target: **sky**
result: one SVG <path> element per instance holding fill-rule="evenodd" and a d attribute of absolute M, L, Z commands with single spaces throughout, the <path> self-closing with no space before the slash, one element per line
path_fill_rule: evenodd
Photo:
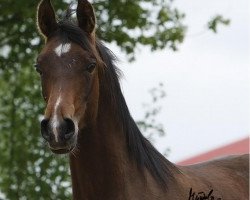
<path fill-rule="evenodd" d="M 250 116 L 250 84 L 249 80 L 250 76 L 250 47 L 249 29 L 250 21 L 249 14 L 250 12 L 248 0 L 211 0 L 207 1 L 199 0 L 191 0 L 187 1 L 179 0 L 175 0 L 175 6 L 186 14 L 185 22 L 188 27 L 187 36 L 183 44 L 179 45 L 179 52 L 173 52 L 167 49 L 162 51 L 152 52 L 146 48 L 141 48 L 136 55 L 136 61 L 132 63 L 127 62 L 125 55 L 120 52 L 118 47 L 109 46 L 121 61 L 118 65 L 124 73 L 124 77 L 121 81 L 123 91 L 132 115 L 135 120 L 142 119 L 144 111 L 142 104 L 150 101 L 149 89 L 157 86 L 159 82 L 163 83 L 167 95 L 161 104 L 163 109 L 156 120 L 163 124 L 166 131 L 166 135 L 160 138 L 154 143 L 156 147 L 160 152 L 164 152 L 165 148 L 170 148 L 168 159 L 174 163 L 248 136 L 250 132 L 249 128 Z M 214 34 L 210 31 L 206 31 L 206 23 L 217 14 L 221 14 L 226 18 L 230 18 L 231 22 L 230 26 L 220 26 L 218 34 Z"/>

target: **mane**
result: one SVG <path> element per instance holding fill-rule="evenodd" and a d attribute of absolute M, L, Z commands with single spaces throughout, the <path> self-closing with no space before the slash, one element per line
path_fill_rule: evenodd
<path fill-rule="evenodd" d="M 167 188 L 167 180 L 174 180 L 171 171 L 178 169 L 153 147 L 153 145 L 144 137 L 130 114 L 119 83 L 120 71 L 115 64 L 117 59 L 113 53 L 103 43 L 96 39 L 96 47 L 105 66 L 103 71 L 100 80 L 104 84 L 100 83 L 100 92 L 106 95 L 104 99 L 106 99 L 107 103 L 111 102 L 113 107 L 114 113 L 121 124 L 125 135 L 129 157 L 135 161 L 139 169 L 143 172 L 145 168 L 151 173 L 154 178 L 163 188 Z M 65 42 L 70 41 L 78 44 L 84 49 L 88 51 L 92 51 L 89 39 L 85 32 L 80 29 L 75 22 L 64 19 L 58 23 L 59 27 L 57 34 L 60 34 L 63 38 Z"/>

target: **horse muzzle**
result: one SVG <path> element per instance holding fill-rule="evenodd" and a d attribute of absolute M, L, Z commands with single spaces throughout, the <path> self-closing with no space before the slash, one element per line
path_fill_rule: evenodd
<path fill-rule="evenodd" d="M 41 133 L 43 138 L 47 141 L 52 152 L 58 154 L 62 154 L 70 152 L 76 145 L 77 137 L 77 126 L 72 119 L 67 118 L 63 119 L 60 120 L 54 117 L 51 119 L 43 119 L 41 122 Z"/>

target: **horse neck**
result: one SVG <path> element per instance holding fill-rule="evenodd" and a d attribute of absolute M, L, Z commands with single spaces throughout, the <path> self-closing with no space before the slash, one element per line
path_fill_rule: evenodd
<path fill-rule="evenodd" d="M 74 199 L 80 200 L 85 199 L 100 199 L 104 196 L 107 196 L 103 199 L 120 199 L 122 195 L 124 200 L 127 185 L 133 186 L 129 177 L 138 177 L 138 170 L 133 162 L 129 161 L 126 147 L 126 143 L 123 131 L 122 126 L 111 111 L 113 109 L 111 105 L 103 102 L 104 103 L 100 103 L 96 125 L 81 131 L 79 134 L 78 143 L 78 147 L 79 149 L 76 156 L 72 155 L 70 157 L 70 164 L 72 179 L 73 193 Z"/>
<path fill-rule="evenodd" d="M 141 194 L 137 191 L 145 191 L 145 199 L 152 199 L 155 194 L 163 195 L 166 191 L 159 187 L 159 176 L 151 174 L 158 173 L 161 168 L 160 176 L 166 179 L 166 171 L 168 171 L 167 176 L 172 174 L 173 171 L 176 171 L 170 163 L 168 168 L 163 169 L 167 164 L 156 150 L 148 142 L 144 140 L 135 123 L 130 115 L 119 84 L 114 68 L 110 68 L 114 70 L 106 74 L 101 74 L 99 94 L 99 99 L 97 116 L 95 124 L 79 133 L 78 143 L 79 151 L 76 156 L 70 155 L 70 164 L 72 176 L 73 192 L 74 199 L 80 200 L 89 199 L 107 199 L 111 200 L 126 199 L 141 199 Z M 145 168 L 146 165 L 138 167 L 141 162 L 148 164 L 151 161 L 151 171 Z M 148 160 L 144 160 L 139 156 L 130 156 L 135 154 L 142 153 Z M 145 148 L 142 152 L 140 148 Z M 130 147 L 128 150 L 128 143 Z"/>

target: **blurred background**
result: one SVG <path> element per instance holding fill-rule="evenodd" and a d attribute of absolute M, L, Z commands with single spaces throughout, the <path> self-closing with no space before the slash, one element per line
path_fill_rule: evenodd
<path fill-rule="evenodd" d="M 174 1 L 174 5 L 182 11 L 186 15 L 182 22 L 187 26 L 184 42 L 178 46 L 178 51 L 172 52 L 167 49 L 160 51 L 152 52 L 148 49 L 144 47 L 139 48 L 141 50 L 136 56 L 136 61 L 132 63 L 126 63 L 126 59 L 122 58 L 123 63 L 121 64 L 125 77 L 122 82 L 125 95 L 130 108 L 136 119 L 141 119 L 144 115 L 141 103 L 145 101 L 149 98 L 148 89 L 153 86 L 157 86 L 159 82 L 163 83 L 166 96 L 161 103 L 162 109 L 156 119 L 163 124 L 167 135 L 154 141 L 157 147 L 163 153 L 166 146 L 170 148 L 169 159 L 174 162 L 178 162 L 197 155 L 225 145 L 230 144 L 248 137 L 249 132 L 250 116 L 249 98 L 250 86 L 249 78 L 250 73 L 249 28 L 249 2 L 244 0 L 238 1 L 225 0 L 221 1 L 197 1 L 193 0 L 188 3 L 181 1 Z M 206 29 L 206 22 L 217 13 L 230 20 L 229 26 L 218 26 L 218 30 L 217 34 Z M 120 55 L 118 50 L 116 54 Z M 245 145 L 245 149 L 249 147 Z"/>
<path fill-rule="evenodd" d="M 249 35 L 249 0 L 212 0 L 208 1 L 192 0 L 187 1 L 175 0 L 136 0 L 114 1 L 92 0 L 97 16 L 97 36 L 116 54 L 119 59 L 118 65 L 124 73 L 121 83 L 130 110 L 141 130 L 170 161 L 182 164 L 191 164 L 223 155 L 249 152 L 249 143 L 250 99 L 249 68 L 250 64 L 249 49 L 250 44 Z M 42 39 L 36 29 L 36 8 L 39 1 L 29 0 L 1 0 L 0 5 L 0 181 L 0 198 L 14 200 L 37 199 L 41 200 L 56 199 L 71 199 L 70 179 L 67 156 L 54 156 L 47 148 L 40 135 L 39 121 L 42 116 L 44 105 L 41 95 L 39 77 L 36 73 L 33 66 L 37 55 L 43 43 Z M 72 0 L 52 0 L 59 19 L 63 14 L 69 3 L 77 3 Z"/>

